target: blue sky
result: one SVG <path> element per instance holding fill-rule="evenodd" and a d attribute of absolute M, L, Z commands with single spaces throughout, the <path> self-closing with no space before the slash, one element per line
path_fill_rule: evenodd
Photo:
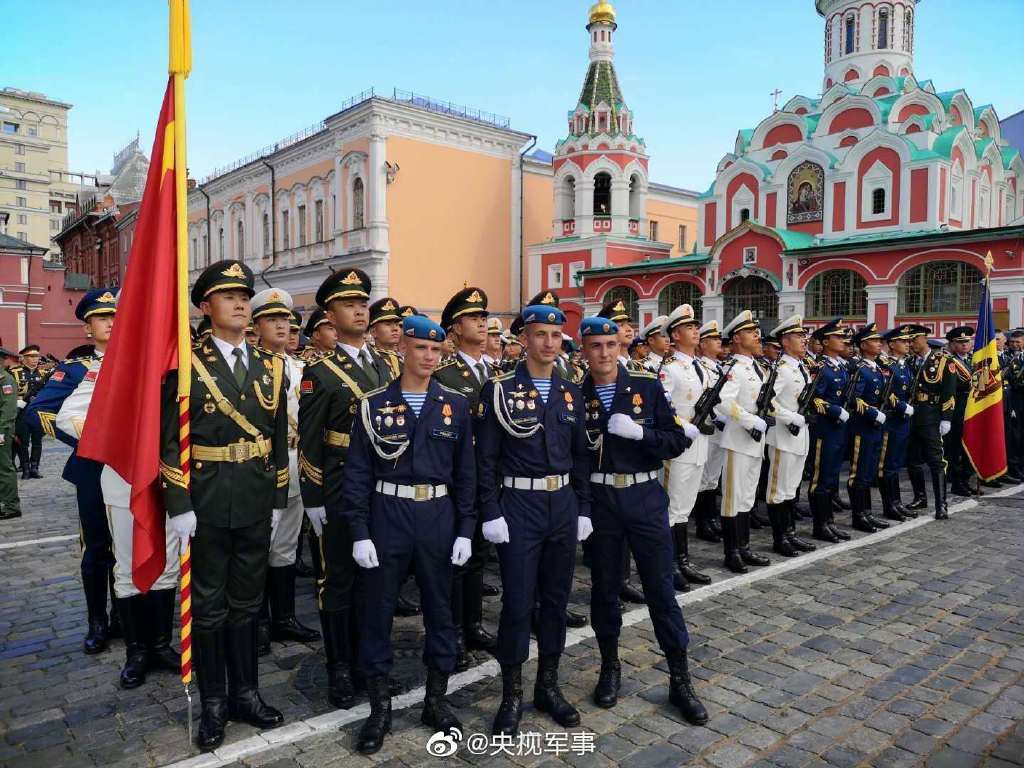
<path fill-rule="evenodd" d="M 340 0 L 192 0 L 194 69 L 188 82 L 189 166 L 196 177 L 323 119 L 347 98 L 371 86 L 387 94 L 394 86 L 508 116 L 514 128 L 539 135 L 539 146 L 550 150 L 565 131 L 565 112 L 574 107 L 587 65 L 586 0 L 523 0 L 506 4 L 481 0 L 347 2 Z M 754 126 L 771 111 L 771 90 L 781 88 L 783 101 L 798 93 L 815 96 L 821 85 L 823 27 L 812 0 L 619 0 L 616 65 L 624 95 L 652 157 L 651 180 L 701 190 L 710 185 L 718 159 L 731 148 L 737 129 Z M 70 162 L 73 170 L 108 170 L 113 153 L 139 131 L 148 154 L 166 76 L 166 3 L 161 0 L 110 0 L 100 4 L 52 0 L 16 3 L 6 11 L 0 58 L 0 85 L 39 91 L 75 105 L 70 115 Z M 915 71 L 920 79 L 932 79 L 939 90 L 965 87 L 976 105 L 992 103 L 1002 118 L 1024 108 L 1019 57 L 1024 3 L 1020 0 L 924 0 L 917 15 Z"/>

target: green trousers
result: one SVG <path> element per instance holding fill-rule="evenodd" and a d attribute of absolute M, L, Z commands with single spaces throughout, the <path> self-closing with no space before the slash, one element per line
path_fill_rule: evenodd
<path fill-rule="evenodd" d="M 4 443 L 0 452 L 0 508 L 3 512 L 14 511 L 20 511 L 20 501 L 18 493 L 17 476 L 10 447 L 14 439 L 13 430 L 4 433 Z"/>

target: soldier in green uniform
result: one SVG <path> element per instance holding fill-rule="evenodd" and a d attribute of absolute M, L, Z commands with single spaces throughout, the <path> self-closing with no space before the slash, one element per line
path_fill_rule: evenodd
<path fill-rule="evenodd" d="M 20 502 L 18 494 L 17 481 L 10 445 L 14 436 L 15 422 L 18 412 L 19 391 L 16 381 L 7 367 L 7 361 L 13 354 L 0 347 L 0 519 L 13 519 L 21 516 Z"/>
<path fill-rule="evenodd" d="M 959 363 L 944 350 L 930 347 L 928 339 L 928 328 L 918 325 L 911 325 L 909 332 L 915 375 L 912 391 L 914 409 L 907 455 L 907 466 L 914 492 L 914 500 L 906 506 L 911 510 L 925 509 L 928 503 L 925 488 L 924 465 L 929 467 L 932 480 L 936 519 L 943 520 L 948 518 L 945 482 L 946 463 L 944 459 L 942 438 L 950 431 L 955 402 Z"/>
<path fill-rule="evenodd" d="M 39 471 L 42 447 L 43 430 L 40 426 L 24 418 L 25 407 L 34 397 L 45 383 L 46 377 L 40 368 L 40 346 L 32 344 L 27 346 L 20 351 L 20 364 L 12 366 L 9 371 L 15 379 L 18 392 L 18 416 L 16 421 L 17 451 L 21 465 L 22 479 L 41 478 Z"/>
<path fill-rule="evenodd" d="M 269 729 L 283 723 L 282 713 L 264 703 L 258 691 L 257 616 L 263 594 L 273 529 L 287 503 L 289 478 L 287 392 L 288 382 L 284 357 L 258 349 L 244 340 L 255 283 L 252 271 L 240 261 L 229 260 L 210 265 L 198 278 L 191 292 L 192 303 L 211 318 L 212 336 L 193 347 L 190 407 L 191 483 L 187 485 L 181 471 L 176 371 L 166 377 L 162 396 L 161 473 L 164 500 L 174 534 L 185 543 L 192 536 L 192 583 L 193 639 L 202 709 L 197 745 L 206 752 L 222 744 L 227 719 Z"/>
<path fill-rule="evenodd" d="M 950 431 L 943 439 L 950 490 L 953 494 L 966 497 L 977 494 L 977 490 L 971 488 L 970 482 L 975 475 L 962 443 L 965 412 L 971 389 L 971 378 L 970 373 L 974 368 L 972 358 L 975 330 L 968 326 L 959 326 L 950 330 L 946 335 L 950 357 L 959 365 L 955 369 L 958 375 L 955 393 L 955 406 L 952 414 Z"/>
<path fill-rule="evenodd" d="M 364 682 L 353 677 L 358 621 L 355 612 L 356 565 L 353 556 L 353 538 L 343 516 L 343 476 L 352 425 L 358 410 L 358 403 L 365 394 L 389 383 L 396 377 L 397 365 L 364 342 L 369 320 L 368 301 L 371 288 L 370 277 L 359 268 L 337 272 L 328 277 L 317 291 L 316 301 L 337 332 L 337 348 L 305 366 L 301 388 L 298 417 L 300 489 L 307 516 L 320 539 L 322 573 L 318 581 L 318 601 L 328 673 L 328 699 L 335 708 L 350 708 L 355 700 L 356 682 Z"/>

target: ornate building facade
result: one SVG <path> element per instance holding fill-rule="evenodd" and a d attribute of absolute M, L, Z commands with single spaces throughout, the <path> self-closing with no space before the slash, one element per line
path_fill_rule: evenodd
<path fill-rule="evenodd" d="M 718 163 L 715 181 L 700 198 L 696 249 L 681 259 L 601 266 L 583 272 L 587 309 L 598 306 L 613 290 L 643 305 L 641 321 L 669 308 L 678 297 L 700 307 L 704 319 L 727 320 L 747 307 L 766 320 L 802 312 L 812 327 L 836 315 L 887 326 L 900 322 L 920 322 L 940 335 L 954 325 L 975 320 L 986 254 L 991 251 L 995 263 L 991 274 L 997 326 L 1024 324 L 1024 194 L 1020 189 L 1024 168 L 1020 152 L 1002 139 L 998 117 L 992 105 L 976 106 L 963 89 L 939 90 L 931 81 L 916 79 L 913 63 L 916 0 L 816 0 L 816 10 L 825 20 L 823 93 L 818 99 L 798 95 L 753 128 L 738 131 L 733 148 Z"/>

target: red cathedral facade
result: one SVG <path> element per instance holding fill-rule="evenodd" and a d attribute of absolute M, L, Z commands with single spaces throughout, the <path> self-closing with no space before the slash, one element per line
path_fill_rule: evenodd
<path fill-rule="evenodd" d="M 551 254 L 572 251 L 583 261 L 580 310 L 590 314 L 611 297 L 624 299 L 639 323 L 688 301 L 705 320 L 726 321 L 745 308 L 766 321 L 800 312 L 812 328 L 839 314 L 855 323 L 873 321 L 884 327 L 909 321 L 927 326 L 937 335 L 976 318 L 986 255 L 992 253 L 991 281 L 996 325 L 1003 328 L 1024 325 L 1024 160 L 1001 137 L 998 117 L 992 105 L 975 105 L 963 89 L 944 90 L 914 74 L 913 58 L 916 0 L 816 0 L 816 11 L 825 19 L 823 94 L 817 98 L 796 96 L 753 128 L 738 131 L 733 148 L 718 162 L 714 183 L 698 200 L 697 243 L 692 253 L 675 257 L 642 236 L 648 162 L 643 141 L 632 133 L 633 115 L 624 104 L 611 62 L 615 12 L 603 1 L 590 10 L 591 64 L 578 108 L 569 115 L 569 136 L 558 145 L 554 162 L 556 230 L 551 241 L 531 248 L 531 275 L 545 289 L 543 263 Z"/>

